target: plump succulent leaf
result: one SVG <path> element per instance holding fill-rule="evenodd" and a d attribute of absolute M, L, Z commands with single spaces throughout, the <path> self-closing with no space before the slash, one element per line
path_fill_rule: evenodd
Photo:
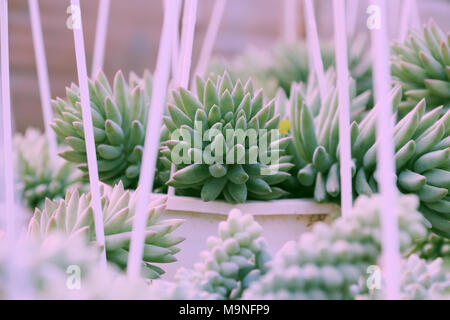
<path fill-rule="evenodd" d="M 85 237 L 91 241 L 95 241 L 94 219 L 90 193 L 80 195 L 77 191 L 73 192 L 68 191 L 65 198 L 57 201 L 47 200 L 42 211 L 37 208 L 29 223 L 28 230 L 29 236 L 44 239 L 55 231 L 59 231 L 65 234 L 68 238 Z M 121 268 L 126 269 L 128 258 L 128 251 L 131 238 L 132 225 L 136 212 L 136 204 L 139 191 L 132 192 L 125 189 L 121 181 L 115 186 L 111 188 L 103 184 L 101 190 L 105 240 L 107 259 Z M 161 220 L 160 216 L 165 212 L 165 198 L 160 198 L 147 205 L 148 216 L 142 266 L 142 272 L 145 277 L 152 278 L 158 278 L 165 271 L 154 264 L 176 262 L 175 254 L 180 251 L 176 245 L 185 239 L 170 233 L 182 224 L 184 220 L 176 219 Z"/>
<path fill-rule="evenodd" d="M 28 207 L 33 210 L 37 207 L 42 209 L 46 198 L 53 199 L 58 199 L 64 197 L 67 189 L 77 188 L 83 191 L 82 177 L 80 173 L 73 164 L 56 156 L 56 163 L 51 163 L 51 158 L 49 154 L 47 138 L 36 129 L 32 128 L 28 128 L 24 134 L 16 134 L 14 138 L 15 166 L 17 178 L 23 199 Z"/>

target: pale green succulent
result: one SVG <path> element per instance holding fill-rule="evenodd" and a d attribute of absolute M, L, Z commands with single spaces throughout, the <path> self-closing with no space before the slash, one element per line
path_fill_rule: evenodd
<path fill-rule="evenodd" d="M 399 115 L 402 116 L 414 108 L 419 101 L 426 99 L 427 107 L 431 109 L 443 105 L 445 112 L 450 106 L 450 41 L 448 36 L 431 20 L 429 24 L 424 26 L 422 30 L 418 30 L 414 28 L 410 29 L 407 39 L 402 43 L 395 43 L 392 45 L 391 70 L 395 82 L 401 85 L 403 89 L 405 98 L 399 105 Z"/>
<path fill-rule="evenodd" d="M 14 144 L 15 168 L 20 191 L 25 202 L 28 207 L 33 210 L 37 207 L 42 208 L 46 198 L 52 199 L 56 199 L 64 197 L 66 190 L 70 188 L 79 188 L 83 189 L 81 174 L 76 169 L 74 165 L 56 156 L 56 163 L 51 163 L 51 158 L 49 154 L 47 138 L 36 129 L 32 128 L 28 128 L 24 135 L 18 133 L 14 137 Z"/>
<path fill-rule="evenodd" d="M 280 250 L 269 264 L 269 271 L 257 281 L 253 282 L 244 293 L 243 298 L 256 300 L 265 299 L 351 299 L 362 293 L 359 284 L 362 278 L 367 276 L 367 267 L 378 264 L 381 250 L 381 235 L 380 220 L 381 202 L 379 196 L 366 197 L 362 196 L 357 199 L 352 212 L 345 217 L 338 218 L 330 225 L 323 223 L 317 223 L 313 226 L 312 230 L 301 235 L 298 241 L 290 241 Z M 405 252 L 414 245 L 426 237 L 427 232 L 422 215 L 417 210 L 419 202 L 415 195 L 400 196 L 395 211 L 399 219 L 399 236 L 401 251 Z"/>
<path fill-rule="evenodd" d="M 150 73 L 146 71 L 142 79 L 138 78 L 135 74 L 131 74 L 127 84 L 121 71 L 116 73 L 112 87 L 102 71 L 93 80 L 89 80 L 89 89 L 94 130 L 94 137 L 98 163 L 99 177 L 102 182 L 113 185 L 121 181 L 126 188 L 136 188 L 139 177 L 150 100 L 152 89 L 152 79 Z M 52 127 L 58 136 L 68 144 L 71 149 L 59 154 L 68 161 L 78 164 L 79 168 L 87 174 L 87 161 L 80 100 L 78 87 L 73 83 L 70 88 L 66 88 L 67 100 L 58 98 L 52 103 L 55 110 L 55 118 Z"/>
<path fill-rule="evenodd" d="M 433 231 L 442 236 L 450 237 L 450 203 L 448 193 L 450 186 L 450 111 L 443 113 L 441 106 L 426 113 L 426 104 L 424 98 L 404 117 L 396 122 L 394 130 L 395 160 L 398 187 L 402 193 L 416 193 L 422 202 L 420 210 L 433 226 Z M 339 160 L 339 116 L 336 91 L 330 93 L 326 103 L 321 107 L 318 115 L 314 118 L 307 103 L 300 90 L 296 90 L 291 108 L 291 114 L 293 121 L 293 128 L 292 132 L 297 152 L 307 164 L 298 171 L 297 178 L 302 185 L 313 189 L 315 199 L 320 202 L 334 199 L 339 201 L 340 189 Z M 376 155 L 377 147 L 375 131 L 376 127 L 376 109 L 374 108 L 365 115 L 359 123 L 353 122 L 351 128 L 352 170 L 354 191 L 356 195 L 370 195 L 378 191 L 376 164 Z M 389 98 L 395 111 L 402 97 L 400 86 L 396 86 L 390 91 Z"/>
<path fill-rule="evenodd" d="M 227 70 L 234 81 L 238 79 L 245 80 L 252 77 L 256 88 L 263 88 L 266 95 L 273 98 L 278 88 L 282 88 L 289 97 L 292 83 L 302 82 L 306 83 L 310 78 L 310 65 L 308 61 L 308 51 L 306 42 L 297 42 L 295 43 L 281 43 L 268 50 L 251 47 L 229 62 L 223 59 L 213 59 L 208 70 L 212 73 L 219 74 Z M 371 66 L 369 56 L 366 51 L 367 43 L 367 39 L 361 36 L 356 38 L 350 44 L 348 53 L 350 74 L 356 81 L 358 95 L 371 88 Z M 334 65 L 335 56 L 334 47 L 334 43 L 328 42 L 321 42 L 321 50 L 324 70 L 326 70 Z"/>
<path fill-rule="evenodd" d="M 262 229 L 260 225 L 255 221 L 251 215 L 244 215 L 237 209 L 233 209 L 229 214 L 227 220 L 220 223 L 218 229 L 219 237 L 209 237 L 207 241 L 208 249 L 200 253 L 201 261 L 195 264 L 193 270 L 180 269 L 177 274 L 177 279 L 187 279 L 199 289 L 209 293 L 213 299 L 239 299 L 246 288 L 267 271 L 266 264 L 270 259 L 271 255 L 265 240 L 261 235 Z"/>
<path fill-rule="evenodd" d="M 84 239 L 76 238 L 68 240 L 66 236 L 54 232 L 42 242 L 29 239 L 22 239 L 12 250 L 5 240 L 0 238 L 0 299 L 56 299 L 61 300 L 74 299 L 78 300 L 107 299 L 145 299 L 149 296 L 147 283 L 142 280 L 130 280 L 112 266 L 108 265 L 104 270 L 99 266 L 100 252 L 98 248 L 88 245 Z M 13 278 L 11 272 L 17 273 Z"/>
<path fill-rule="evenodd" d="M 422 243 L 417 246 L 413 252 L 418 254 L 422 258 L 428 260 L 433 260 L 439 258 L 450 259 L 450 239 L 439 236 L 435 234 L 431 233 L 427 239 Z"/>
<path fill-rule="evenodd" d="M 289 177 L 288 171 L 294 166 L 290 162 L 292 158 L 286 155 L 285 149 L 290 141 L 290 137 L 280 137 L 278 129 L 280 118 L 275 112 L 273 101 L 266 103 L 261 90 L 254 92 L 251 79 L 244 85 L 238 80 L 235 84 L 225 72 L 223 76 L 219 76 L 215 84 L 210 78 L 205 82 L 198 77 L 196 95 L 182 88 L 173 92 L 174 104 L 168 104 L 169 116 L 164 116 L 164 123 L 172 136 L 161 150 L 162 156 L 168 159 L 178 167 L 167 184 L 179 190 L 187 190 L 207 201 L 223 198 L 229 202 L 244 202 L 248 199 L 270 200 L 282 197 L 289 193 L 276 186 Z"/>
<path fill-rule="evenodd" d="M 53 201 L 47 200 L 43 210 L 36 209 L 28 227 L 28 235 L 33 238 L 44 239 L 56 231 L 64 233 L 69 239 L 79 237 L 85 238 L 95 243 L 95 235 L 93 211 L 91 203 L 91 193 L 79 195 L 78 191 L 72 192 L 68 191 L 64 199 Z M 128 260 L 128 253 L 131 236 L 132 226 L 135 214 L 138 191 L 134 192 L 125 189 L 120 181 L 113 189 L 103 185 L 101 189 L 106 252 L 107 260 L 125 270 Z M 157 278 L 165 272 L 155 264 L 176 262 L 175 254 L 180 250 L 176 245 L 184 240 L 184 238 L 170 234 L 182 224 L 184 220 L 176 219 L 160 220 L 165 208 L 165 198 L 161 197 L 147 205 L 148 216 L 142 266 L 142 273 L 145 278 Z"/>
<path fill-rule="evenodd" d="M 400 300 L 424 300 L 447 299 L 450 292 L 450 274 L 442 267 L 443 259 L 439 258 L 431 262 L 421 259 L 417 255 L 413 254 L 408 258 L 402 261 L 400 283 Z M 361 298 L 379 299 L 383 297 L 383 289 L 379 290 L 373 291 L 366 296 Z M 382 289 L 384 286 L 382 283 Z"/>

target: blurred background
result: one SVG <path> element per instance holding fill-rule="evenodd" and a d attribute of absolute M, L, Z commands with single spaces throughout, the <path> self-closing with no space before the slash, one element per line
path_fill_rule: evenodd
<path fill-rule="evenodd" d="M 162 0 L 111 0 L 111 6 L 104 67 L 107 76 L 111 77 L 119 68 L 126 72 L 135 71 L 140 75 L 145 68 L 153 71 L 157 53 L 163 15 Z M 27 0 L 9 0 L 9 12 L 12 108 L 16 131 L 24 131 L 26 127 L 31 126 L 42 128 L 42 117 Z M 228 0 L 213 52 L 215 56 L 232 57 L 241 52 L 249 45 L 264 47 L 271 46 L 281 39 L 283 34 L 283 0 Z M 64 96 L 65 87 L 77 79 L 72 30 L 66 28 L 68 0 L 39 0 L 45 45 L 51 85 L 52 97 Z M 432 16 L 445 32 L 450 30 L 450 0 L 418 0 L 419 12 L 422 19 Z M 81 0 L 88 66 L 89 70 L 92 59 L 98 4 L 99 0 Z M 193 55 L 193 67 L 195 66 L 215 0 L 199 0 Z M 320 37 L 333 37 L 332 18 L 332 0 L 314 0 Z M 400 21 L 401 0 L 392 0 L 388 2 L 391 9 L 392 37 L 398 33 L 396 24 Z M 365 30 L 367 0 L 346 0 L 358 4 L 357 26 L 356 30 Z M 299 0 L 298 13 L 297 34 L 299 38 L 304 38 L 303 11 Z"/>

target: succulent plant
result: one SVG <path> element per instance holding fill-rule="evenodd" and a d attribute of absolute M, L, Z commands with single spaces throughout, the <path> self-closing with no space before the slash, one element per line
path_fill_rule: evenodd
<path fill-rule="evenodd" d="M 146 71 L 142 80 L 132 73 L 128 84 L 125 80 L 120 70 L 115 76 L 112 87 L 102 71 L 93 80 L 89 80 L 89 87 L 94 133 L 94 137 L 97 154 L 99 176 L 100 180 L 114 186 L 120 179 L 126 188 L 136 188 L 139 176 L 149 105 L 152 88 L 152 79 L 150 73 Z M 55 110 L 55 117 L 52 127 L 58 136 L 72 148 L 60 154 L 64 159 L 77 164 L 79 168 L 87 174 L 88 170 L 79 92 L 79 88 L 73 83 L 70 88 L 66 88 L 67 100 L 59 98 L 52 102 Z"/>
<path fill-rule="evenodd" d="M 187 281 L 192 284 L 199 290 L 207 292 L 211 298 L 218 299 L 239 299 L 246 288 L 254 281 L 266 272 L 266 263 L 270 260 L 271 255 L 264 238 L 261 236 L 262 230 L 261 226 L 255 221 L 251 215 L 243 215 L 241 211 L 233 208 L 230 212 L 226 221 L 220 222 L 218 229 L 219 237 L 209 237 L 207 241 L 208 249 L 200 253 L 201 261 L 194 265 L 194 270 L 180 269 L 176 276 L 178 282 L 183 281 Z"/>
<path fill-rule="evenodd" d="M 443 105 L 445 110 L 450 107 L 450 40 L 431 19 L 429 24 L 424 26 L 422 30 L 418 30 L 414 28 L 410 29 L 408 38 L 402 43 L 394 43 L 392 46 L 391 70 L 392 74 L 395 78 L 395 82 L 401 84 L 406 99 L 399 104 L 399 112 L 400 116 L 405 114 L 415 107 L 418 102 L 425 98 L 428 108 L 433 108 Z"/>
<path fill-rule="evenodd" d="M 288 171 L 294 166 L 289 162 L 292 158 L 286 155 L 285 149 L 291 138 L 280 136 L 278 129 L 280 116 L 274 114 L 274 102 L 264 103 L 264 98 L 261 90 L 254 92 L 251 79 L 243 86 L 239 80 L 234 84 L 226 72 L 223 76 L 219 76 L 216 85 L 210 78 L 205 83 L 201 78 L 197 78 L 197 96 L 182 88 L 173 93 L 174 104 L 168 104 L 169 116 L 164 116 L 164 123 L 172 136 L 161 150 L 162 156 L 168 159 L 178 167 L 167 184 L 174 187 L 177 191 L 187 189 L 194 195 L 200 195 L 203 200 L 210 201 L 221 197 L 230 202 L 244 202 L 248 199 L 272 200 L 285 196 L 287 192 L 276 186 L 289 177 Z"/>
<path fill-rule="evenodd" d="M 131 280 L 123 275 L 114 267 L 109 265 L 104 269 L 99 267 L 99 249 L 88 245 L 85 240 L 78 238 L 69 240 L 63 235 L 54 232 L 42 242 L 23 239 L 15 245 L 13 251 L 6 241 L 0 239 L 0 299 L 78 299 L 144 299 L 148 297 L 148 285 L 142 280 Z M 11 276 L 11 271 L 17 273 L 15 278 Z M 17 290 L 12 290 L 15 286 Z M 11 281 L 15 281 L 14 285 Z"/>
<path fill-rule="evenodd" d="M 377 264 L 381 252 L 380 203 L 379 196 L 359 196 L 351 213 L 345 217 L 339 217 L 330 225 L 321 222 L 314 225 L 311 231 L 301 235 L 298 241 L 291 241 L 285 244 L 270 263 L 268 272 L 257 281 L 253 282 L 243 295 L 243 299 L 353 299 L 361 292 L 358 284 L 367 275 L 366 271 L 369 266 Z M 401 249 L 404 253 L 416 243 L 423 240 L 428 235 L 423 218 L 417 210 L 419 202 L 416 196 L 412 195 L 400 196 L 395 209 L 398 216 L 400 232 L 399 236 Z"/>
<path fill-rule="evenodd" d="M 23 199 L 28 207 L 33 210 L 37 207 L 42 208 L 46 198 L 53 199 L 62 198 L 68 188 L 82 188 L 81 175 L 76 169 L 74 165 L 57 157 L 55 163 L 50 163 L 51 159 L 49 155 L 47 138 L 36 129 L 32 128 L 28 128 L 24 135 L 18 133 L 14 137 L 15 163 L 16 166 L 17 178 Z"/>
<path fill-rule="evenodd" d="M 413 254 L 402 262 L 402 268 L 400 282 L 400 300 L 425 300 L 429 299 L 433 300 L 438 299 L 449 299 L 444 297 L 450 293 L 450 275 L 443 267 L 443 260 L 439 258 L 431 262 L 421 259 L 417 255 Z M 378 290 L 369 293 L 368 297 L 372 299 L 377 299 L 382 298 L 382 294 L 383 290 Z"/>
<path fill-rule="evenodd" d="M 55 231 L 63 232 L 68 238 L 84 237 L 93 242 L 95 241 L 95 234 L 93 212 L 90 193 L 79 195 L 78 191 L 72 192 L 68 191 L 65 198 L 58 201 L 46 200 L 45 206 L 42 211 L 37 208 L 29 223 L 28 230 L 29 237 L 44 239 Z M 107 260 L 123 269 L 127 267 L 129 245 L 131 237 L 132 225 L 135 214 L 138 192 L 125 191 L 121 181 L 113 188 L 103 185 L 101 189 L 106 250 Z M 165 272 L 153 263 L 168 263 L 176 261 L 175 254 L 180 250 L 175 246 L 185 239 L 172 235 L 171 232 L 182 224 L 182 220 L 177 219 L 161 220 L 160 217 L 163 213 L 165 208 L 165 198 L 160 198 L 147 205 L 148 216 L 142 266 L 143 276 L 149 278 L 157 278 Z"/>
<path fill-rule="evenodd" d="M 418 254 L 422 258 L 428 260 L 433 260 L 439 258 L 450 259 L 450 239 L 439 236 L 435 234 L 431 233 L 427 239 L 422 243 L 418 245 L 413 252 Z"/>
<path fill-rule="evenodd" d="M 250 47 L 242 54 L 238 56 L 229 63 L 223 59 L 214 59 L 210 65 L 209 69 L 211 73 L 221 73 L 225 70 L 229 72 L 232 80 L 252 78 L 257 88 L 263 88 L 266 95 L 273 98 L 278 88 L 282 88 L 289 97 L 292 83 L 301 82 L 305 83 L 309 80 L 310 72 L 308 60 L 308 51 L 306 42 L 297 42 L 295 43 L 282 43 L 277 45 L 269 50 L 261 50 L 261 48 Z M 351 43 L 349 49 L 349 66 L 351 75 L 356 81 L 358 94 L 363 92 L 371 88 L 371 64 L 365 50 L 367 46 L 367 39 L 361 36 L 354 39 Z M 321 46 L 322 58 L 325 71 L 334 65 L 335 55 L 334 48 L 334 44 L 330 42 L 322 42 Z"/>
<path fill-rule="evenodd" d="M 434 233 L 450 238 L 450 209 L 448 195 L 450 184 L 450 174 L 449 170 L 450 160 L 450 110 L 442 115 L 442 106 L 425 113 L 426 103 L 424 99 L 404 117 L 396 123 L 394 130 L 395 156 L 397 179 L 397 185 L 402 193 L 416 193 L 421 201 L 421 211 L 432 224 Z M 322 107 L 319 113 L 314 119 L 300 92 L 297 93 L 292 105 L 291 113 L 293 120 L 293 136 L 296 148 L 301 157 L 307 164 L 298 171 L 297 178 L 303 186 L 314 188 L 314 198 L 320 202 L 336 198 L 340 193 L 338 152 L 339 148 L 338 113 L 336 92 L 330 94 L 326 103 Z M 355 195 L 369 195 L 377 192 L 376 150 L 378 145 L 375 140 L 376 118 L 376 109 L 371 109 L 359 124 L 355 122 L 351 123 L 352 170 Z M 395 111 L 401 98 L 401 88 L 397 86 L 391 90 L 389 98 Z"/>

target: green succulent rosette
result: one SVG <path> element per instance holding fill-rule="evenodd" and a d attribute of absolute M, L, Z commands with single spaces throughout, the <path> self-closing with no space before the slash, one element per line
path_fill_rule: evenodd
<path fill-rule="evenodd" d="M 94 215 L 91 200 L 91 194 L 80 194 L 76 191 L 72 192 L 68 191 L 64 199 L 52 201 L 47 199 L 43 210 L 37 209 L 29 222 L 28 231 L 29 238 L 44 239 L 56 231 L 63 233 L 70 239 L 81 237 L 95 243 Z M 120 182 L 112 188 L 102 184 L 101 191 L 106 253 L 108 261 L 115 264 L 122 269 L 126 269 L 127 265 L 132 231 L 132 226 L 135 216 L 138 191 L 124 190 L 124 185 Z M 182 224 L 184 220 L 176 219 L 170 219 L 164 220 L 160 219 L 165 209 L 165 198 L 161 197 L 148 205 L 146 209 L 148 216 L 146 225 L 145 238 L 142 266 L 142 275 L 147 278 L 157 278 L 164 273 L 163 269 L 155 264 L 170 263 L 176 261 L 175 254 L 180 250 L 176 245 L 183 241 L 182 237 L 175 236 L 171 233 Z"/>
<path fill-rule="evenodd" d="M 290 137 L 282 137 L 278 131 L 280 116 L 275 113 L 274 100 L 265 103 L 262 90 L 254 91 L 251 79 L 244 85 L 239 81 L 233 82 L 225 72 L 215 83 L 210 79 L 205 82 L 198 77 L 196 85 L 197 94 L 181 88 L 173 92 L 174 104 L 168 104 L 168 116 L 164 116 L 164 123 L 170 133 L 170 138 L 161 150 L 161 157 L 176 165 L 176 169 L 168 184 L 180 192 L 201 197 L 205 202 L 221 198 L 229 202 L 243 203 L 248 199 L 269 200 L 279 198 L 289 194 L 277 186 L 289 177 L 288 171 L 293 167 L 290 156 L 286 155 L 286 148 L 290 141 Z"/>

